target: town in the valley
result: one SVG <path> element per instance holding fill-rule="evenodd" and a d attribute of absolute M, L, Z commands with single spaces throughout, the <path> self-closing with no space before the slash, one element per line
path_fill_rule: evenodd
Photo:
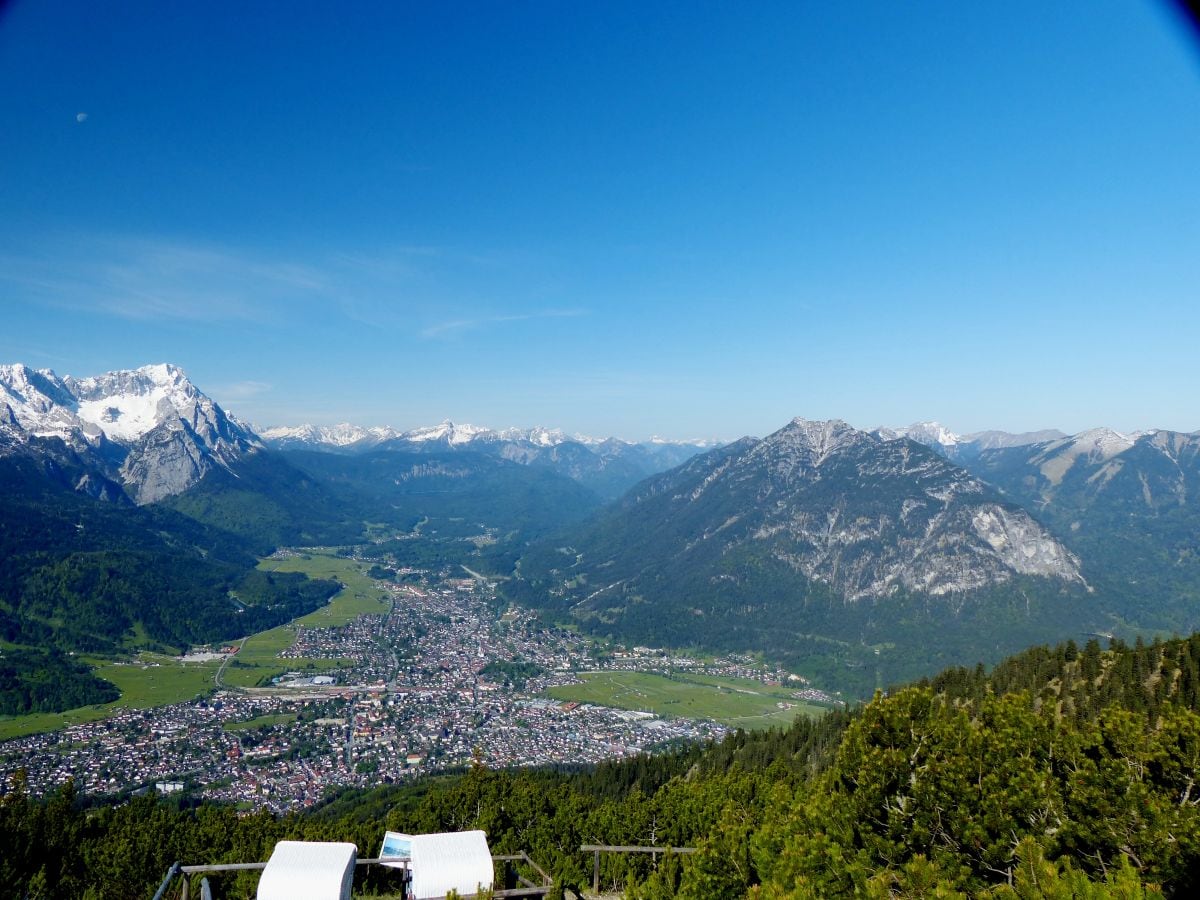
<path fill-rule="evenodd" d="M 666 674 L 682 672 L 749 679 L 790 688 L 797 704 L 838 702 L 795 675 L 741 655 L 702 659 L 658 648 L 602 647 L 573 632 L 544 624 L 530 611 L 498 605 L 493 584 L 460 570 L 436 572 L 407 569 L 376 583 L 390 595 L 390 610 L 329 628 L 297 627 L 293 643 L 279 653 L 280 666 L 296 665 L 257 687 L 234 688 L 218 674 L 212 691 L 189 701 L 145 709 L 118 709 L 109 718 L 0 742 L 0 794 L 21 778 L 30 792 L 44 795 L 72 779 L 77 791 L 104 796 L 152 789 L 280 812 L 311 807 L 336 788 L 397 783 L 433 772 L 474 764 L 496 767 L 598 763 L 688 742 L 720 739 L 729 728 L 710 719 L 664 717 L 650 712 L 553 699 L 546 693 L 554 686 L 578 683 L 580 673 L 610 670 Z M 218 653 L 235 663 L 237 645 L 193 650 L 193 654 Z M 341 667 L 312 669 L 311 660 L 342 660 Z"/>

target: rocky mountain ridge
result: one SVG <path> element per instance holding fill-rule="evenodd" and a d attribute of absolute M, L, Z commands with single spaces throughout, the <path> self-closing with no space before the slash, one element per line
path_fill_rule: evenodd
<path fill-rule="evenodd" d="M 277 449 L 318 449 L 341 448 L 357 450 L 370 449 L 386 441 L 419 443 L 431 441 L 460 446 L 477 442 L 517 442 L 549 447 L 571 442 L 593 447 L 614 443 L 631 446 L 650 445 L 690 446 L 701 450 L 719 446 L 722 442 L 711 439 L 673 440 L 656 436 L 647 441 L 632 441 L 614 437 L 601 438 L 580 434 L 569 434 L 561 429 L 538 426 L 527 428 L 512 427 L 497 429 L 469 424 L 457 424 L 447 418 L 437 425 L 402 430 L 389 426 L 366 427 L 349 423 L 330 425 L 303 424 L 295 426 L 270 426 L 257 429 L 258 433 L 267 444 Z"/>
<path fill-rule="evenodd" d="M 1155 508 L 1165 503 L 1185 503 L 1191 494 L 1200 443 L 1200 432 L 1184 433 L 1162 430 L 1155 430 L 1124 434 L 1105 428 L 1095 428 L 1074 435 L 1018 447 L 998 447 L 984 451 L 970 464 L 977 474 L 994 482 L 1015 497 L 1040 507 L 1058 500 L 1076 504 L 1121 490 L 1130 479 L 1133 495 L 1141 495 L 1147 508 Z"/>
<path fill-rule="evenodd" d="M 389 427 L 367 428 L 346 423 L 330 426 L 269 427 L 260 432 L 268 447 L 285 451 L 308 450 L 357 455 L 386 451 L 408 454 L 437 454 L 451 452 L 479 453 L 518 464 L 544 467 L 577 481 L 607 500 L 614 499 L 643 478 L 672 467 L 717 443 L 708 441 L 670 441 L 658 438 L 638 443 L 615 438 L 600 439 L 542 427 L 494 429 L 445 421 L 437 425 L 402 431 Z"/>
<path fill-rule="evenodd" d="M 816 422 L 798 418 L 775 433 L 727 456 L 699 478 L 685 468 L 662 475 L 625 504 L 638 503 L 653 494 L 671 494 L 662 512 L 673 519 L 693 520 L 697 503 L 739 509 L 737 514 L 706 525 L 696 537 L 707 542 L 722 533 L 726 552 L 736 544 L 757 544 L 808 578 L 827 584 L 847 601 L 887 596 L 903 588 L 938 596 L 1005 582 L 1016 573 L 1081 583 L 1077 559 L 1031 517 L 964 470 L 907 439 L 885 440 L 836 420 Z"/>
<path fill-rule="evenodd" d="M 871 432 L 886 440 L 906 437 L 931 448 L 956 461 L 973 458 L 985 450 L 1006 447 L 1026 446 L 1041 442 L 1067 438 L 1066 433 L 1056 429 L 1044 429 L 1030 432 L 1014 433 L 997 430 L 989 430 L 959 435 L 937 421 L 925 421 L 901 427 L 878 427 Z"/>
<path fill-rule="evenodd" d="M 934 450 L 907 438 L 887 439 L 837 421 L 794 420 L 764 439 L 746 438 L 647 479 L 587 520 L 526 549 L 500 588 L 511 599 L 537 606 L 588 631 L 657 646 L 700 646 L 775 654 L 827 679 L 868 693 L 875 684 L 923 670 L 934 659 L 981 659 L 1029 641 L 1065 635 L 1085 622 L 1104 622 L 1079 556 L 1019 505 Z"/>
<path fill-rule="evenodd" d="M 88 378 L 60 377 L 50 369 L 36 370 L 20 364 L 0 366 L 0 455 L 40 455 L 67 452 L 87 470 L 75 489 L 101 497 L 118 485 L 138 504 L 151 503 L 186 490 L 215 468 L 229 469 L 238 459 L 263 447 L 257 436 L 194 386 L 180 368 L 162 363 Z M 60 448 L 46 445 L 61 440 Z"/>

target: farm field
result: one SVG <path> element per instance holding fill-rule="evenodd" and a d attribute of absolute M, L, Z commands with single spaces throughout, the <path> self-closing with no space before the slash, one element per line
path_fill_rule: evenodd
<path fill-rule="evenodd" d="M 791 688 L 769 687 L 754 680 L 690 674 L 668 676 L 635 672 L 594 672 L 581 674 L 582 684 L 552 687 L 547 693 L 553 698 L 648 712 L 670 717 L 709 718 L 732 727 L 750 730 L 789 725 L 798 715 L 815 715 L 822 711 L 819 707 L 794 699 Z M 788 708 L 779 708 L 780 703 L 791 704 Z"/>

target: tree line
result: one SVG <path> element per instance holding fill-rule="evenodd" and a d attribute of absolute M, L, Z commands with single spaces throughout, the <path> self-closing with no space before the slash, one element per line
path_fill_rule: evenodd
<path fill-rule="evenodd" d="M 1200 889 L 1200 731 L 1195 674 L 1200 663 L 1200 637 L 1101 648 L 1098 642 L 1035 648 L 987 670 L 958 669 L 875 698 L 860 707 L 766 732 L 736 732 L 717 744 L 571 770 L 490 770 L 480 767 L 414 784 L 347 793 L 304 815 L 240 815 L 230 807 L 140 797 L 118 806 L 90 806 L 67 786 L 50 798 L 32 798 L 18 785 L 0 800 L 0 896 L 112 898 L 151 894 L 174 859 L 187 863 L 265 860 L 277 839 L 352 840 L 364 855 L 376 853 L 385 828 L 413 833 L 483 828 L 495 853 L 526 851 L 554 876 L 558 894 L 590 885 L 592 859 L 578 850 L 582 843 L 693 846 L 694 855 L 603 856 L 600 875 L 604 886 L 643 900 L 731 897 L 773 900 L 827 897 L 1186 897 Z M 221 876 L 219 897 L 253 897 L 255 875 Z M 359 872 L 359 895 L 388 894 L 387 874 Z"/>

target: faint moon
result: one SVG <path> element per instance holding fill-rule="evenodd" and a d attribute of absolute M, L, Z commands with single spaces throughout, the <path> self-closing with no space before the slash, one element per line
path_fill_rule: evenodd
<path fill-rule="evenodd" d="M 75 118 L 77 123 L 82 123 L 87 120 L 88 116 L 87 112 L 78 112 Z"/>

